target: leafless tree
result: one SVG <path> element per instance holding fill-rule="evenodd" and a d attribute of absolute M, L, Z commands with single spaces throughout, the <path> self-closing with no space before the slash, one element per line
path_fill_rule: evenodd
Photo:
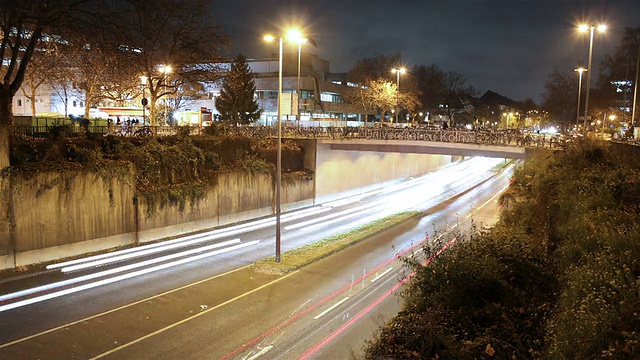
<path fill-rule="evenodd" d="M 228 40 L 208 16 L 207 0 L 143 0 L 141 1 L 122 1 L 120 16 L 113 21 L 117 28 L 116 34 L 121 51 L 125 52 L 129 63 L 139 76 L 145 76 L 147 80 L 146 93 L 149 99 L 151 125 L 155 125 L 157 121 L 156 103 L 159 99 L 173 94 L 187 83 L 213 81 L 218 79 L 218 66 L 227 50 Z M 170 65 L 171 72 L 161 71 Z"/>
<path fill-rule="evenodd" d="M 35 52 L 51 36 L 64 34 L 70 27 L 81 22 L 76 20 L 88 14 L 80 10 L 87 10 L 86 6 L 97 0 L 32 0 L 26 1 L 0 0 L 0 11 L 1 21 L 0 28 L 2 39 L 0 43 L 0 75 L 2 79 L 0 83 L 0 170 L 9 165 L 9 128 L 13 123 L 12 101 L 14 96 L 23 84 L 27 68 L 31 62 Z"/>

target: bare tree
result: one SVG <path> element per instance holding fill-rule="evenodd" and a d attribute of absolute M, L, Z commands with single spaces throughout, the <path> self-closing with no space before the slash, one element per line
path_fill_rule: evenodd
<path fill-rule="evenodd" d="M 55 37 L 49 37 L 48 41 L 42 42 L 42 46 L 38 48 L 35 52 L 30 65 L 26 68 L 25 77 L 21 89 L 24 96 L 29 100 L 31 109 L 31 116 L 37 116 L 36 103 L 38 92 L 42 85 L 50 83 L 52 78 L 56 75 L 57 64 L 60 58 L 55 55 L 57 49 Z"/>
<path fill-rule="evenodd" d="M 0 73 L 1 78 L 0 85 L 0 170 L 9 165 L 9 128 L 13 123 L 13 115 L 12 102 L 14 96 L 22 85 L 28 65 L 30 64 L 35 51 L 48 36 L 53 34 L 62 35 L 80 16 L 81 7 L 88 5 L 95 0 L 32 0 L 26 1 L 0 0 L 0 12 L 1 20 L 0 29 L 2 37 L 0 44 Z"/>
<path fill-rule="evenodd" d="M 157 121 L 156 103 L 161 98 L 170 95 L 187 83 L 196 82 L 214 81 L 219 77 L 218 65 L 227 49 L 228 40 L 206 15 L 210 13 L 207 8 L 208 0 L 154 0 L 128 1 L 122 0 L 120 16 L 113 21 L 116 26 L 114 33 L 122 51 L 126 53 L 130 65 L 138 75 L 147 77 L 146 92 L 150 99 L 149 103 L 151 124 L 155 125 Z M 164 71 L 168 66 L 171 68 L 171 72 Z"/>
<path fill-rule="evenodd" d="M 557 68 L 555 68 L 545 84 L 545 91 L 541 94 L 542 98 L 542 108 L 548 112 L 551 116 L 557 120 L 562 129 L 565 129 L 570 123 L 575 113 L 574 104 L 574 100 L 577 94 L 572 77 L 565 73 L 560 72 Z"/>
<path fill-rule="evenodd" d="M 356 87 L 350 87 L 345 95 L 345 99 L 349 102 L 360 106 L 364 109 L 366 114 L 382 114 L 386 111 L 394 109 L 396 104 L 395 99 L 397 88 L 395 84 L 386 80 L 378 78 L 379 79 L 366 80 L 365 83 Z"/>
<path fill-rule="evenodd" d="M 447 116 L 450 126 L 455 126 L 455 113 L 464 108 L 464 103 L 465 99 L 477 95 L 477 92 L 473 86 L 467 84 L 466 78 L 460 73 L 452 71 L 445 72 L 440 85 L 441 93 L 441 98 L 443 102 L 443 113 Z"/>

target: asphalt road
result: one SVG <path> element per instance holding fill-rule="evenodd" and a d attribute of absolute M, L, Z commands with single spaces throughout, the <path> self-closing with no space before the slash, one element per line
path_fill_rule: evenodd
<path fill-rule="evenodd" d="M 216 359 L 275 359 L 306 358 L 341 359 L 359 355 L 365 339 L 369 339 L 377 327 L 400 309 L 400 299 L 396 293 L 408 272 L 395 256 L 413 246 L 418 250 L 427 233 L 434 233 L 434 228 L 468 227 L 469 219 L 489 224 L 497 218 L 495 195 L 509 183 L 509 172 L 491 177 L 490 164 L 470 161 L 441 173 L 399 183 L 397 187 L 346 201 L 304 210 L 296 219 L 283 222 L 283 250 L 303 245 L 401 209 L 433 209 L 428 216 L 408 222 L 286 276 L 259 274 L 246 265 L 273 253 L 273 227 L 269 227 L 268 219 L 258 228 L 232 228 L 217 238 L 214 233 L 176 241 L 181 244 L 207 236 L 213 238 L 178 248 L 127 259 L 94 264 L 87 268 L 64 273 L 58 269 L 24 278 L 3 282 L 0 297 L 0 359 L 77 359 L 100 358 L 127 359 Z M 70 282 L 49 290 L 43 287 L 61 280 Z M 27 292 L 35 286 L 39 291 L 12 297 L 18 291 Z M 95 273 L 111 273 L 92 279 Z M 446 206 L 436 206 L 447 199 Z M 75 282 L 81 276 L 89 279 Z M 171 258 L 158 261 L 159 256 Z"/>

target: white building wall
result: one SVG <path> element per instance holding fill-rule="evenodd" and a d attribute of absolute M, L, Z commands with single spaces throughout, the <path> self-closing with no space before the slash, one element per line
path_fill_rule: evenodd
<path fill-rule="evenodd" d="M 72 91 L 68 96 L 68 104 L 66 112 L 62 96 L 48 83 L 44 83 L 37 88 L 36 93 L 36 114 L 32 114 L 31 101 L 25 94 L 30 94 L 31 90 L 25 85 L 17 92 L 13 99 L 13 114 L 16 116 L 49 116 L 60 115 L 64 116 L 69 115 L 80 116 L 84 115 L 84 101 L 77 91 Z"/>

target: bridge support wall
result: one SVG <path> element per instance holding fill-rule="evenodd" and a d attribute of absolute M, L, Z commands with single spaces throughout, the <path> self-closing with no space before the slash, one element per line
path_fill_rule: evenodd
<path fill-rule="evenodd" d="M 316 203 L 324 202 L 353 193 L 381 187 L 388 183 L 408 177 L 420 175 L 437 170 L 451 163 L 463 158 L 459 156 L 384 152 L 339 150 L 332 150 L 332 145 L 318 143 L 316 151 L 316 184 L 315 199 Z"/>

